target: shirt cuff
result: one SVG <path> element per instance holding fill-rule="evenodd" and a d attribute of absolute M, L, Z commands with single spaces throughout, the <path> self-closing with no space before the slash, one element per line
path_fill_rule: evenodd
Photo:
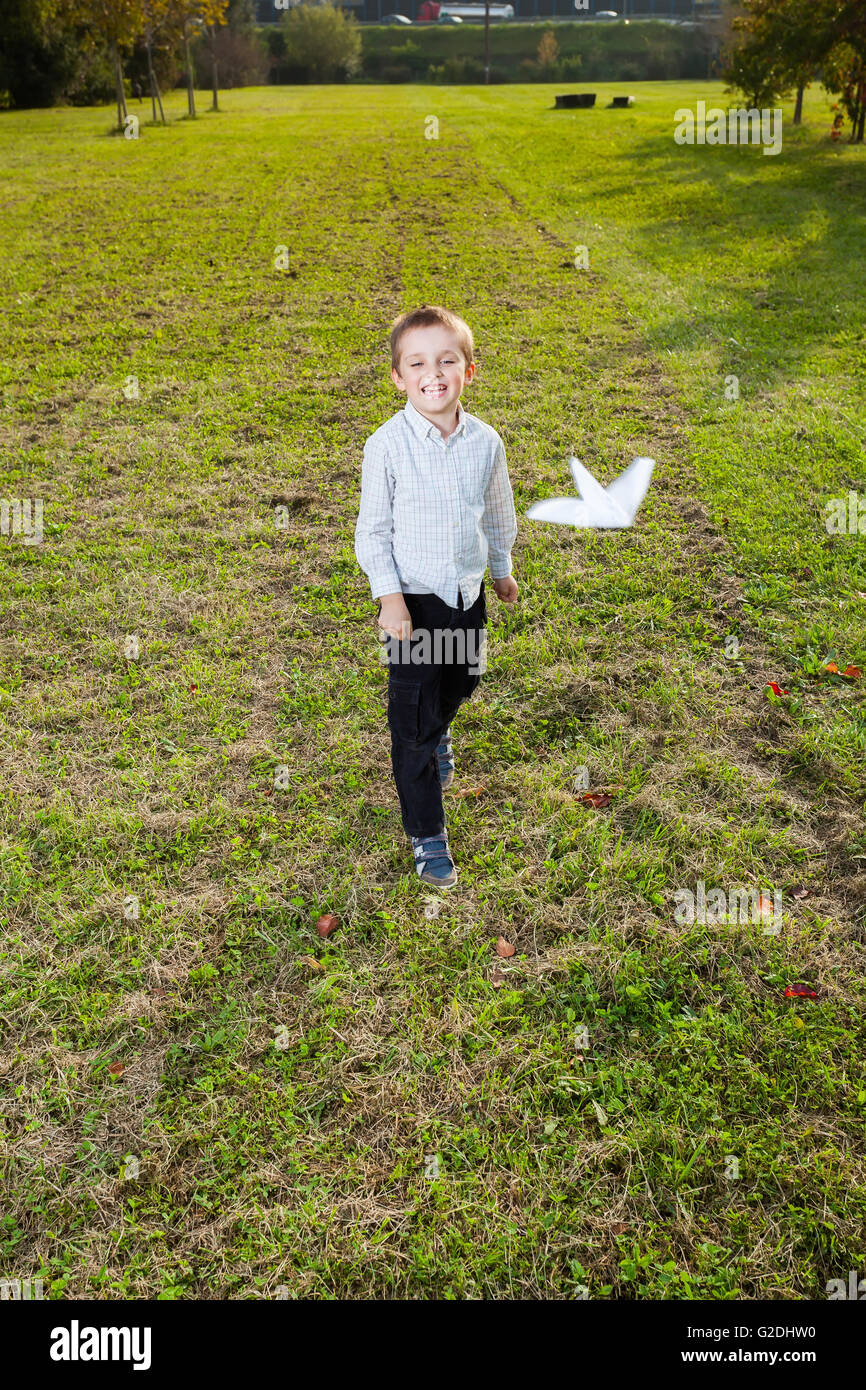
<path fill-rule="evenodd" d="M 386 595 L 402 592 L 401 580 L 395 570 L 390 574 L 386 574 L 370 579 L 372 598 L 376 600 Z"/>
<path fill-rule="evenodd" d="M 488 566 L 491 578 L 495 580 L 502 579 L 511 576 L 511 555 L 508 553 L 495 563 L 491 562 Z"/>

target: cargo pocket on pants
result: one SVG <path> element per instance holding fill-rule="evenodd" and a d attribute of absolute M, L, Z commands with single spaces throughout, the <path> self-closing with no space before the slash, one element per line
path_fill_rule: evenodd
<path fill-rule="evenodd" d="M 388 695 L 388 723 L 394 735 L 401 740 L 408 743 L 418 743 L 420 731 L 420 684 L 412 681 L 401 681 L 392 679 L 389 684 Z"/>

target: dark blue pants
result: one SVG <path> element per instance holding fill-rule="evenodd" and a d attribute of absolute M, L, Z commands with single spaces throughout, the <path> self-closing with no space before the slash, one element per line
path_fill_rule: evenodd
<path fill-rule="evenodd" d="M 400 804 L 403 828 L 409 836 L 423 837 L 441 834 L 445 826 L 441 780 L 435 751 L 462 702 L 470 697 L 480 682 L 480 672 L 472 672 L 486 627 L 486 598 L 483 584 L 477 599 L 466 611 L 460 594 L 454 609 L 434 594 L 403 594 L 412 621 L 413 637 L 406 642 L 387 637 L 385 645 L 389 658 L 388 714 L 392 745 L 392 767 Z M 428 632 L 427 659 L 413 663 L 411 654 L 425 654 L 421 633 Z M 441 634 L 456 634 L 460 629 L 467 636 L 450 638 Z"/>

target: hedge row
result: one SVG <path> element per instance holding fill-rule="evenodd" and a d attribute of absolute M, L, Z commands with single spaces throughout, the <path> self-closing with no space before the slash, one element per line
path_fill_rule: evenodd
<path fill-rule="evenodd" d="M 568 81 L 619 81 L 700 79 L 718 75 L 718 40 L 712 26 L 689 27 L 649 21 L 626 25 L 583 21 L 573 23 L 497 24 L 490 27 L 491 81 L 563 80 Z M 411 27 L 362 25 L 362 69 L 358 79 L 374 82 L 437 81 L 471 83 L 483 80 L 484 33 L 482 25 L 444 26 L 432 24 Z M 259 30 L 272 58 L 271 81 L 278 83 L 304 82 L 306 75 L 280 61 L 285 52 L 282 29 L 271 26 Z M 538 65 L 538 48 L 543 33 L 552 31 L 560 53 L 553 69 Z"/>

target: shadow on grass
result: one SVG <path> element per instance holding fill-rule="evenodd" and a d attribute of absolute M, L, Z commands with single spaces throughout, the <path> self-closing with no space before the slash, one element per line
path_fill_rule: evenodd
<path fill-rule="evenodd" d="M 808 359 L 830 345 L 837 353 L 838 371 L 866 375 L 866 263 L 861 252 L 866 238 L 866 146 L 816 144 L 807 129 L 783 130 L 782 153 L 767 157 L 757 148 L 676 146 L 671 136 L 645 139 L 620 153 L 627 174 L 593 193 L 600 203 L 620 199 L 625 184 L 640 198 L 641 180 L 661 181 L 669 192 L 659 216 L 635 223 L 635 236 L 647 244 L 663 236 L 668 257 L 693 267 L 707 266 L 708 280 L 721 279 L 724 302 L 711 310 L 680 312 L 647 334 L 656 349 L 702 349 L 711 340 L 745 349 L 742 338 L 749 337 L 748 359 L 769 385 L 796 382 L 806 372 Z M 692 186 L 707 212 L 698 219 L 663 215 L 677 203 L 681 208 L 683 189 Z M 738 244 L 744 248 L 735 277 L 724 279 L 723 268 Z M 744 178 L 744 159 L 752 159 L 751 178 Z"/>

